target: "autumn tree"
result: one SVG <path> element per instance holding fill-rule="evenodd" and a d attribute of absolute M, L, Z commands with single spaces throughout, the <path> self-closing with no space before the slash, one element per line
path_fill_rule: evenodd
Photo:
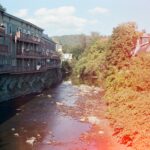
<path fill-rule="evenodd" d="M 108 65 L 110 66 L 110 65 L 118 67 L 118 68 L 123 67 L 124 63 L 130 58 L 131 54 L 131 52 L 135 46 L 138 35 L 137 28 L 136 24 L 134 22 L 130 22 L 128 23 L 124 23 L 120 25 L 113 29 L 113 32 L 109 42 L 109 49 L 107 55 L 107 60 L 106 60 Z"/>

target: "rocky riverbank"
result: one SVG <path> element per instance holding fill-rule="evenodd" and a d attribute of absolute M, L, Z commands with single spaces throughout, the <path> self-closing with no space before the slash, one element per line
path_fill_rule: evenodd
<path fill-rule="evenodd" d="M 83 141 L 87 143 L 92 143 L 92 142 L 96 143 L 98 150 L 100 149 L 111 150 L 131 150 L 131 147 L 127 147 L 124 145 L 120 145 L 117 141 L 117 139 L 113 136 L 114 134 L 114 132 L 110 125 L 110 123 L 106 116 L 106 111 L 107 107 L 102 97 L 104 93 L 104 89 L 100 88 L 94 86 L 80 85 L 79 87 L 78 85 L 79 91 L 76 95 L 80 97 L 81 98 L 76 101 L 74 106 L 67 106 L 63 103 L 58 103 L 57 107 L 61 113 L 62 111 L 64 115 L 68 116 L 68 115 L 73 117 L 81 122 L 84 122 L 92 124 L 92 125 L 89 131 L 81 135 L 80 138 Z"/>

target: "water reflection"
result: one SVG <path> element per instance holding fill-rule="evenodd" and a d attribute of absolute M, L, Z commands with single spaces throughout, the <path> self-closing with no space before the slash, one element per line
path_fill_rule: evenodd
<path fill-rule="evenodd" d="M 46 91 L 39 95 L 32 97 L 25 97 L 23 100 L 22 98 L 14 101 L 11 101 L 0 104 L 1 111 L 0 140 L 0 150 L 34 150 L 32 149 L 40 150 L 48 150 L 52 149 L 53 150 L 58 149 L 65 150 L 73 148 L 73 145 L 77 146 L 76 141 L 79 147 L 85 144 L 80 141 L 78 141 L 79 137 L 82 132 L 86 132 L 90 128 L 90 124 L 80 122 L 70 117 L 64 115 L 58 111 L 57 107 L 56 102 L 62 102 L 66 105 L 73 106 L 77 98 L 76 93 L 78 93 L 78 89 L 69 82 L 64 82 L 63 84 L 48 91 Z M 29 139 L 33 139 L 33 136 L 35 139 L 35 144 L 28 142 L 34 142 Z"/>
<path fill-rule="evenodd" d="M 50 90 L 44 92 L 36 96 L 31 97 L 31 96 L 26 97 L 14 101 L 10 101 L 5 103 L 0 104 L 0 109 L 3 111 L 0 111 L 1 120 L 0 129 L 0 150 L 127 150 L 119 146 L 118 148 L 113 142 L 112 144 L 111 135 L 109 128 L 108 121 L 101 116 L 100 114 L 104 112 L 102 102 L 101 104 L 100 97 L 99 88 L 92 86 L 81 85 L 80 87 L 72 85 L 72 81 L 66 81 L 60 85 Z M 96 126 L 92 125 L 93 119 L 95 120 L 94 116 L 92 117 L 92 121 L 89 123 L 85 123 L 85 118 L 89 118 L 88 114 L 90 116 L 98 114 L 99 118 L 100 126 Z M 60 111 L 59 107 L 57 107 L 62 105 L 64 111 Z M 75 112 L 72 116 L 73 108 L 75 108 Z M 79 107 L 77 102 L 81 101 Z"/>
<path fill-rule="evenodd" d="M 19 108 L 18 110 L 17 108 L 18 108 L 22 105 L 26 103 L 31 99 L 34 97 L 30 95 L 31 96 L 27 96 L 31 98 L 26 99 L 28 98 L 24 97 L 18 99 L 12 100 L 5 102 L 0 103 L 0 124 L 1 124 L 7 120 L 15 115 L 15 114 L 20 112 Z"/>

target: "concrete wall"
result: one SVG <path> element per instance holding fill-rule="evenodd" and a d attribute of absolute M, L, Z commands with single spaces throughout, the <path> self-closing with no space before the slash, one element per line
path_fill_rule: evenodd
<path fill-rule="evenodd" d="M 45 72 L 33 74 L 18 74 L 14 75 L 6 74 L 0 75 L 0 102 L 1 102 L 15 98 L 17 98 L 17 97 L 33 93 L 41 92 L 43 90 L 47 88 L 49 88 L 53 85 L 57 84 L 60 82 L 61 82 L 62 77 L 61 70 L 59 69 L 52 69 Z"/>

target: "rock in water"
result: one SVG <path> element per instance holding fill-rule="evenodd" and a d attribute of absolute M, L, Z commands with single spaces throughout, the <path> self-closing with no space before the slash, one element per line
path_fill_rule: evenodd
<path fill-rule="evenodd" d="M 57 102 L 55 103 L 59 106 L 63 106 L 64 104 L 60 102 Z"/>
<path fill-rule="evenodd" d="M 27 138 L 26 143 L 32 145 L 33 147 L 33 145 L 36 140 L 36 138 L 34 137 L 32 137 L 28 139 Z"/>
<path fill-rule="evenodd" d="M 86 118 L 85 117 L 81 117 L 80 120 L 80 122 L 85 122 L 86 120 Z"/>
<path fill-rule="evenodd" d="M 49 98 L 53 97 L 51 95 L 47 95 L 48 99 Z"/>
<path fill-rule="evenodd" d="M 100 120 L 95 116 L 90 116 L 89 115 L 88 120 L 91 124 L 94 124 L 99 125 L 100 124 Z"/>
<path fill-rule="evenodd" d="M 15 131 L 15 128 L 12 128 L 11 131 Z"/>
<path fill-rule="evenodd" d="M 19 137 L 19 134 L 17 133 L 15 133 L 14 136 Z"/>
<path fill-rule="evenodd" d="M 104 134 L 104 131 L 100 131 L 97 133 L 101 134 Z"/>

